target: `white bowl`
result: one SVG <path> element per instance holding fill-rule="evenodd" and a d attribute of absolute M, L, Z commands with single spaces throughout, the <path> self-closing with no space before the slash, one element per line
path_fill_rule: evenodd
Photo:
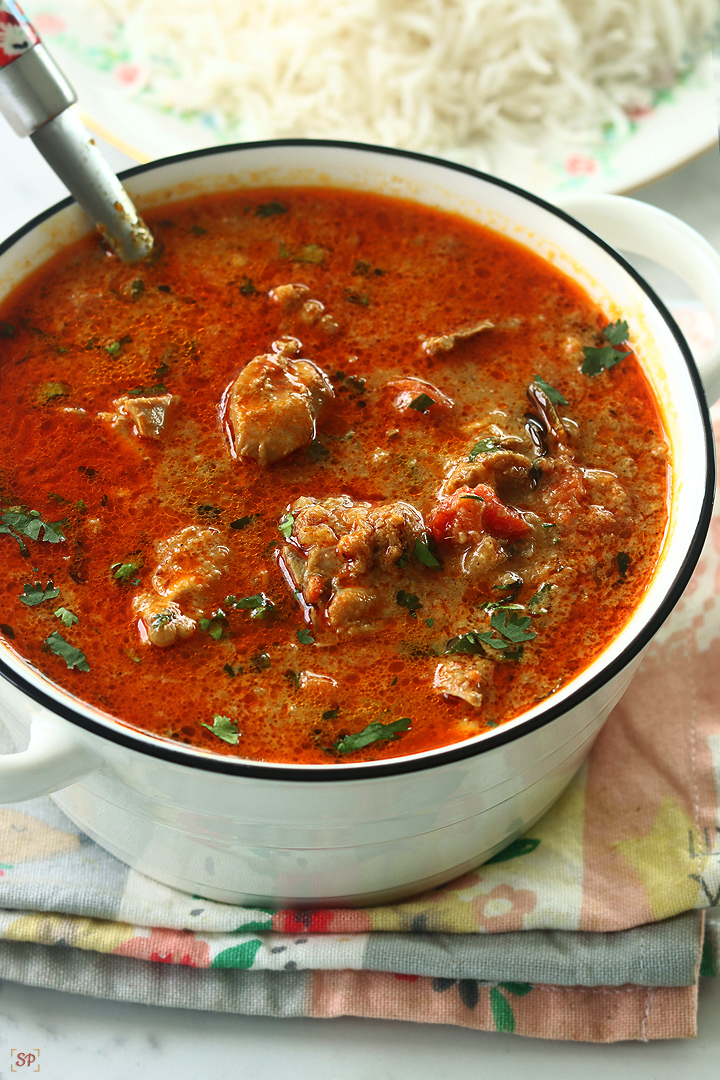
<path fill-rule="evenodd" d="M 136 869 L 167 884 L 217 900 L 261 906 L 365 904 L 383 902 L 436 886 L 489 858 L 538 819 L 560 795 L 584 760 L 602 724 L 627 686 L 643 650 L 677 602 L 695 566 L 709 523 L 714 483 L 714 459 L 708 415 L 700 379 L 682 335 L 653 291 L 611 247 L 562 211 L 523 191 L 469 169 L 404 152 L 332 142 L 285 141 L 199 151 L 125 172 L 126 186 L 141 209 L 198 193 L 244 186 L 293 185 L 339 186 L 400 196 L 456 212 L 504 233 L 548 259 L 577 280 L 611 318 L 629 318 L 640 359 L 662 406 L 673 449 L 674 481 L 668 534 L 655 576 L 632 619 L 600 657 L 552 698 L 499 728 L 459 744 L 417 755 L 354 764 L 303 766 L 244 761 L 205 753 L 133 730 L 84 705 L 21 660 L 9 647 L 0 646 L 0 714 L 21 752 L 0 757 L 0 802 L 18 801 L 52 792 L 57 803 L 93 839 Z M 667 214 L 630 200 L 598 195 L 575 206 L 625 247 L 668 261 L 696 287 L 718 318 L 720 311 L 720 257 L 697 234 Z M 89 231 L 89 223 L 68 199 L 31 222 L 0 247 L 1 296 L 58 249 Z M 720 373 L 720 351 L 716 345 L 705 369 L 706 382 L 715 386 Z"/>

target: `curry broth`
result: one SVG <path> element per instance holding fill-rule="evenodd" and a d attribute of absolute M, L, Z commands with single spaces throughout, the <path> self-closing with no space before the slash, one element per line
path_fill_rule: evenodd
<path fill-rule="evenodd" d="M 0 495 L 7 534 L 0 537 L 5 585 L 0 602 L 0 629 L 11 646 L 49 678 L 128 725 L 214 752 L 260 760 L 330 763 L 409 754 L 458 741 L 503 723 L 541 701 L 584 669 L 622 628 L 651 580 L 667 522 L 668 448 L 661 419 L 640 366 L 624 342 L 620 360 L 592 377 L 581 370 L 586 349 L 607 349 L 606 317 L 570 279 L 516 243 L 458 217 L 385 196 L 296 188 L 216 194 L 154 210 L 146 219 L 164 249 L 152 265 L 124 266 L 92 236 L 57 255 L 16 290 L 0 311 L 1 403 L 6 429 L 0 452 Z M 238 455 L 227 393 L 246 365 L 292 337 L 327 378 L 335 395 L 321 409 L 313 441 L 269 465 Z M 302 581 L 302 560 L 312 554 L 298 533 L 307 497 L 317 518 L 340 495 L 356 506 L 400 501 L 422 515 L 423 540 L 393 558 L 369 548 L 370 569 L 351 580 L 371 598 L 367 622 L 329 622 L 340 578 Z M 191 527 L 227 552 L 189 616 L 195 630 L 164 648 L 153 644 L 142 616 L 164 542 Z M 139 401 L 173 395 L 158 437 L 145 437 L 127 423 L 128 393 Z M 306 286 L 316 322 L 273 300 L 271 291 L 289 283 Z M 27 523 L 30 509 L 59 527 L 65 539 L 54 542 Z M 443 347 L 427 344 L 480 321 L 493 324 Z M 567 399 L 543 419 L 544 400 L 538 384 Z M 345 739 L 371 726 L 378 737 L 364 748 Z M 264 598 L 261 606 L 234 606 L 228 599 Z M 86 664 L 69 668 L 79 649 Z"/>

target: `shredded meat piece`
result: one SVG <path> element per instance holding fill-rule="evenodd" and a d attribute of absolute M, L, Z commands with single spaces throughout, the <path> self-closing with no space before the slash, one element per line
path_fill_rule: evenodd
<path fill-rule="evenodd" d="M 180 400 L 177 396 L 167 393 L 162 395 L 130 397 L 126 395 L 115 399 L 113 403 L 119 415 L 126 415 L 131 418 L 139 435 L 148 438 L 158 439 L 166 425 L 168 410 Z"/>
<path fill-rule="evenodd" d="M 396 607 L 397 582 L 394 578 L 395 569 L 404 552 L 413 549 L 416 541 L 425 535 L 423 516 L 408 503 L 394 501 L 374 505 L 368 502 L 355 502 L 347 496 L 320 500 L 302 496 L 291 507 L 294 523 L 291 539 L 283 546 L 282 563 L 295 589 L 299 589 L 316 625 L 323 626 L 325 617 L 329 626 L 337 632 L 352 635 L 370 632 Z"/>
<path fill-rule="evenodd" d="M 196 628 L 198 618 L 204 613 L 208 600 L 209 586 L 220 577 L 230 550 L 220 542 L 219 530 L 189 526 L 157 545 L 159 561 L 151 582 L 153 591 L 137 595 L 133 602 L 133 610 L 141 617 L 148 639 L 151 643 L 163 648 L 173 644 L 176 639 L 189 637 Z"/>
<path fill-rule="evenodd" d="M 307 297 L 310 290 L 307 285 L 298 283 L 288 283 L 277 286 L 269 291 L 268 295 L 270 300 L 280 305 L 285 312 L 289 312 L 294 311 L 301 307 Z"/>
<path fill-rule="evenodd" d="M 433 681 L 433 689 L 440 693 L 460 698 L 475 708 L 480 708 L 483 702 L 483 690 L 491 683 L 493 671 L 493 662 L 482 658 L 474 657 L 464 661 L 448 659 L 440 661 L 436 668 Z"/>
<path fill-rule="evenodd" d="M 312 440 L 315 435 L 317 421 L 325 404 L 333 395 L 332 386 L 323 371 L 310 360 L 289 358 L 284 352 L 277 355 L 264 354 L 254 358 L 242 371 L 231 388 L 228 404 L 228 416 L 233 432 L 235 449 L 240 456 L 255 458 L 263 467 L 281 459 Z"/>
<path fill-rule="evenodd" d="M 486 319 L 470 327 L 460 329 L 447 334 L 428 338 L 421 340 L 421 349 L 430 356 L 453 349 L 458 340 L 468 339 L 486 330 L 493 329 L 495 324 Z"/>

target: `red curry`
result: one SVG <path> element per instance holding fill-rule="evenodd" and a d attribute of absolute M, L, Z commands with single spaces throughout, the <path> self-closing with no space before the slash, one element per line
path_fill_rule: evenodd
<path fill-rule="evenodd" d="M 6 427 L 0 455 L 1 631 L 9 644 L 49 678 L 128 725 L 212 752 L 262 760 L 329 763 L 405 755 L 472 737 L 534 706 L 582 671 L 611 641 L 634 611 L 653 573 L 667 521 L 668 448 L 658 410 L 632 348 L 632 328 L 608 318 L 573 282 L 521 246 L 461 218 L 403 201 L 345 190 L 245 190 L 174 204 L 146 216 L 164 250 L 152 265 L 124 266 L 91 237 L 62 252 L 26 281 L 0 309 L 1 405 Z"/>

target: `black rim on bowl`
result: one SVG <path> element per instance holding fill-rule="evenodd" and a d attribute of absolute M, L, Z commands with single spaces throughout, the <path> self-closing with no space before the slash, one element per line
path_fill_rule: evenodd
<path fill-rule="evenodd" d="M 92 733 L 128 749 L 175 764 L 214 773 L 293 782 L 320 782 L 357 781 L 415 772 L 482 755 L 544 726 L 587 699 L 627 666 L 650 641 L 680 599 L 698 561 L 711 519 L 715 481 L 715 456 L 711 423 L 700 376 L 689 348 L 677 324 L 661 299 L 643 277 L 610 245 L 569 214 L 540 197 L 513 184 L 464 165 L 410 151 L 348 141 L 312 139 L 279 139 L 232 144 L 186 152 L 129 168 L 118 175 L 123 181 L 154 169 L 179 162 L 248 150 L 278 147 L 311 147 L 368 152 L 383 156 L 410 159 L 468 175 L 518 195 L 569 224 L 601 248 L 633 278 L 661 314 L 676 341 L 688 369 L 702 419 L 706 466 L 706 483 L 697 525 L 684 559 L 657 611 L 615 659 L 560 702 L 549 704 L 535 716 L 480 736 L 481 741 L 455 744 L 410 757 L 345 765 L 295 766 L 291 764 L 254 762 L 198 753 L 149 736 L 147 741 L 136 736 L 134 730 L 109 716 L 105 725 L 40 689 L 0 658 L 0 676 L 51 712 Z M 0 245 L 0 257 L 26 235 L 76 200 L 69 196 L 33 218 Z"/>

